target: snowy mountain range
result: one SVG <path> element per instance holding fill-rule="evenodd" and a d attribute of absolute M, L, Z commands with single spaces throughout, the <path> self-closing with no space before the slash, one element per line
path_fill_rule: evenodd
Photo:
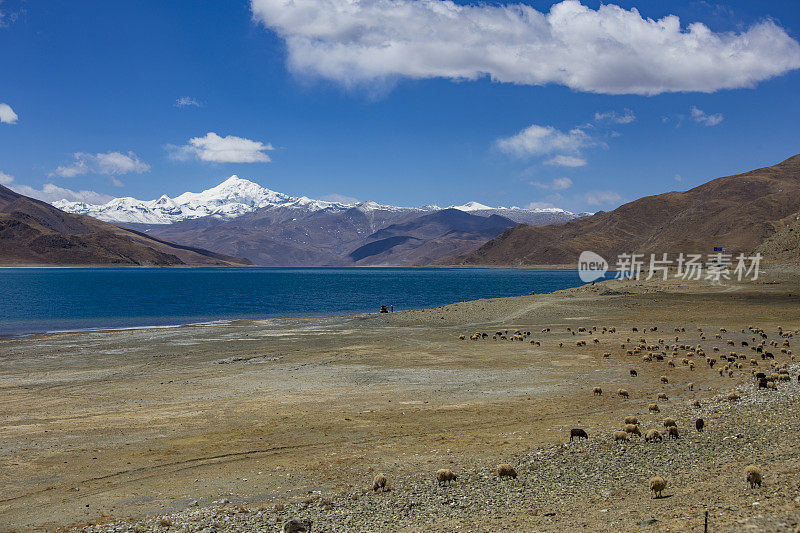
<path fill-rule="evenodd" d="M 233 175 L 218 185 L 199 193 L 186 192 L 174 198 L 164 195 L 157 199 L 147 201 L 128 197 L 116 198 L 104 204 L 99 205 L 63 200 L 55 201 L 52 205 L 66 212 L 87 215 L 112 223 L 157 225 L 172 224 L 183 221 L 208 217 L 229 220 L 266 208 L 285 208 L 314 212 L 319 211 L 340 212 L 355 208 L 363 212 L 378 211 L 401 213 L 422 213 L 439 211 L 445 209 L 435 205 L 419 207 L 400 207 L 369 202 L 351 204 L 311 199 L 305 196 L 295 197 L 271 190 L 246 179 Z M 541 224 L 543 220 L 554 217 L 560 222 L 586 215 L 572 213 L 558 208 L 526 209 L 515 207 L 491 207 L 475 202 L 448 207 L 480 216 L 500 215 L 518 223 Z"/>

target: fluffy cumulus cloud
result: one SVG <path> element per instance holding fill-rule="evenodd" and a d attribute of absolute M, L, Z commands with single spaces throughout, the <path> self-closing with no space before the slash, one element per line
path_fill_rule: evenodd
<path fill-rule="evenodd" d="M 61 165 L 47 175 L 51 177 L 55 176 L 68 178 L 89 173 L 111 175 L 118 175 L 132 173 L 142 173 L 150 171 L 150 166 L 144 162 L 130 150 L 126 155 L 120 152 L 111 152 L 92 154 L 78 152 L 74 154 L 74 161 L 67 165 Z"/>
<path fill-rule="evenodd" d="M 18 121 L 18 116 L 8 104 L 4 103 L 0 103 L 0 123 L 10 124 L 14 124 Z"/>
<path fill-rule="evenodd" d="M 628 124 L 636 120 L 636 116 L 630 109 L 626 109 L 621 114 L 614 111 L 610 111 L 602 113 L 598 112 L 595 113 L 595 121 L 598 122 L 607 121 L 619 124 Z"/>
<path fill-rule="evenodd" d="M 202 105 L 199 101 L 192 97 L 186 96 L 177 99 L 173 105 L 180 108 L 191 107 L 202 107 Z"/>
<path fill-rule="evenodd" d="M 507 138 L 498 139 L 495 144 L 498 149 L 505 153 L 522 157 L 548 154 L 556 152 L 576 152 L 581 148 L 594 143 L 589 136 L 582 128 L 574 128 L 566 133 L 551 126 L 542 126 L 534 124 Z"/>
<path fill-rule="evenodd" d="M 701 110 L 696 107 L 692 107 L 690 111 L 692 119 L 697 123 L 707 126 L 716 126 L 722 122 L 724 118 L 723 114 L 719 113 L 713 114 L 708 114 Z"/>
<path fill-rule="evenodd" d="M 270 143 L 265 143 L 231 135 L 222 137 L 212 131 L 201 137 L 191 138 L 187 144 L 182 146 L 166 145 L 172 159 L 185 160 L 194 158 L 205 162 L 228 163 L 247 163 L 270 162 L 271 158 L 264 152 L 275 149 Z"/>
<path fill-rule="evenodd" d="M 571 179 L 566 177 L 554 178 L 551 183 L 544 183 L 536 181 L 529 182 L 533 185 L 539 188 L 545 189 L 556 190 L 565 190 L 571 187 L 573 183 Z"/>
<path fill-rule="evenodd" d="M 667 92 L 694 91 L 704 92 L 753 86 L 758 82 L 800 67 L 800 45 L 772 20 L 762 21 L 738 32 L 715 32 L 699 21 L 682 26 L 679 17 L 672 15 L 656 20 L 643 17 L 636 8 L 628 10 L 615 5 L 601 5 L 596 11 L 575 0 L 566 0 L 552 6 L 548 12 L 541 12 L 526 4 L 499 5 L 483 2 L 461 5 L 448 0 L 250 0 L 254 18 L 286 41 L 289 67 L 296 73 L 334 80 L 347 85 L 401 77 L 470 80 L 487 77 L 495 81 L 531 85 L 557 84 L 591 93 L 652 95 Z"/>
<path fill-rule="evenodd" d="M 586 160 L 580 157 L 563 155 L 558 155 L 543 162 L 546 165 L 552 166 L 573 167 L 579 167 L 584 166 L 587 164 Z"/>
<path fill-rule="evenodd" d="M 20 194 L 31 197 L 50 203 L 60 200 L 64 200 L 94 204 L 104 204 L 114 198 L 111 196 L 93 191 L 87 190 L 74 191 L 69 189 L 63 188 L 51 183 L 44 185 L 42 189 L 38 189 L 25 185 L 17 185 L 10 187 Z"/>
<path fill-rule="evenodd" d="M 11 184 L 14 180 L 13 176 L 8 174 L 1 171 L 0 172 L 0 185 L 7 185 Z"/>
<path fill-rule="evenodd" d="M 614 204 L 621 202 L 622 198 L 618 193 L 611 191 L 594 191 L 586 194 L 585 198 L 587 205 L 597 206 L 601 205 Z"/>

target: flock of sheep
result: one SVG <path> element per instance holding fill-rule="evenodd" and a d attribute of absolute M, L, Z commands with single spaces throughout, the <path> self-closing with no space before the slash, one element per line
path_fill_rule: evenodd
<path fill-rule="evenodd" d="M 751 356 L 728 349 L 728 354 L 722 354 L 719 346 L 712 346 L 710 355 L 706 353 L 702 344 L 681 343 L 677 335 L 672 342 L 659 338 L 657 342 L 649 342 L 641 335 L 657 333 L 658 326 L 643 328 L 632 327 L 632 333 L 639 334 L 636 340 L 629 338 L 619 345 L 626 357 L 639 357 L 643 363 L 667 361 L 667 367 L 671 369 L 680 365 L 694 372 L 698 366 L 706 366 L 711 369 L 720 362 L 719 376 L 735 377 L 737 370 L 742 376 L 748 368 L 759 389 L 776 390 L 778 382 L 791 380 L 787 362 L 795 360 L 788 340 L 800 331 L 787 331 L 778 326 L 777 335 L 780 340 L 771 339 L 764 329 L 752 326 L 740 331 L 749 339 L 740 341 L 741 347 L 753 352 Z M 475 341 L 489 339 L 528 342 L 536 346 L 541 346 L 541 340 L 534 339 L 530 331 L 503 329 L 493 333 L 475 332 L 469 335 L 469 339 Z M 664 437 L 677 439 L 681 436 L 675 419 L 668 417 L 663 420 L 664 434 L 656 428 L 648 429 L 644 436 L 645 443 L 661 442 Z M 600 335 L 617 333 L 616 327 L 593 327 L 566 328 L 567 333 L 577 337 L 590 337 L 593 345 L 602 344 Z M 613 442 L 626 442 L 633 437 L 642 435 L 637 416 L 625 417 L 623 429 L 615 431 L 612 436 Z M 744 478 L 752 489 L 762 484 L 762 473 L 759 467 L 750 464 L 744 471 Z M 649 488 L 657 499 L 668 484 L 663 477 L 655 476 L 649 480 Z M 498 465 L 496 472 L 497 477 L 516 477 L 516 472 L 510 464 Z M 648 404 L 648 412 L 655 413 L 661 412 L 657 401 L 670 401 L 666 392 L 659 392 L 656 397 L 657 402 Z M 441 470 L 437 472 L 438 483 L 449 482 L 458 477 L 449 470 Z M 570 432 L 570 439 L 588 439 L 589 435 L 583 428 L 573 428 Z M 617 388 L 616 395 L 623 399 L 630 399 L 630 392 L 624 388 Z M 698 417 L 695 421 L 695 427 L 698 432 L 704 431 L 705 421 Z M 721 327 L 719 332 L 714 334 L 714 341 L 721 341 L 727 330 Z M 774 352 L 780 352 L 788 361 L 781 364 L 776 362 Z M 587 338 L 575 339 L 575 347 L 588 346 Z M 594 386 L 592 390 L 594 396 L 603 396 L 603 387 Z M 727 397 L 730 402 L 740 400 L 739 393 L 731 392 Z M 701 341 L 707 340 L 703 327 L 696 330 Z M 670 384 L 670 376 L 660 375 L 660 384 Z M 673 332 L 679 334 L 687 332 L 684 327 L 675 327 Z M 728 338 L 725 344 L 729 347 L 735 347 L 737 342 Z M 635 369 L 629 369 L 630 377 L 637 377 L 639 372 Z M 695 382 L 687 382 L 687 390 L 694 391 Z M 603 358 L 612 358 L 612 351 L 602 353 Z M 700 401 L 695 399 L 692 406 L 700 408 Z M 550 333 L 551 328 L 543 328 L 541 334 Z M 459 340 L 466 340 L 467 335 L 460 335 Z M 564 341 L 557 343 L 560 348 L 564 347 Z"/>

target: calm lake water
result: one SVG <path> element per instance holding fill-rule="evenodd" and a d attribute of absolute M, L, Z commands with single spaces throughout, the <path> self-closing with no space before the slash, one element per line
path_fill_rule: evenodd
<path fill-rule="evenodd" d="M 55 331 L 175 325 L 241 318 L 312 316 L 376 312 L 381 304 L 392 305 L 398 310 L 432 307 L 464 300 L 550 292 L 583 284 L 575 270 L 382 268 L 75 268 L 46 268 L 42 269 L 0 269 L 0 335 Z"/>

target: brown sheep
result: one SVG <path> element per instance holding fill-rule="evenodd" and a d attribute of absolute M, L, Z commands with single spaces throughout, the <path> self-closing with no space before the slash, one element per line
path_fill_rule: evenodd
<path fill-rule="evenodd" d="M 613 436 L 615 442 L 624 441 L 628 441 L 629 438 L 627 433 L 624 431 L 616 431 Z"/>
<path fill-rule="evenodd" d="M 665 418 L 663 422 L 664 427 L 666 428 L 676 426 L 676 421 L 672 418 Z"/>
<path fill-rule="evenodd" d="M 652 403 L 648 405 L 648 410 L 651 412 L 659 412 L 660 410 L 659 406 L 657 404 L 653 403 Z"/>
<path fill-rule="evenodd" d="M 632 435 L 636 435 L 641 437 L 641 432 L 637 424 L 626 424 L 625 427 L 625 432 Z"/>
<path fill-rule="evenodd" d="M 499 478 L 510 477 L 516 479 L 517 477 L 517 473 L 513 466 L 509 464 L 499 464 L 496 470 L 497 475 Z"/>
<path fill-rule="evenodd" d="M 373 491 L 381 490 L 382 492 L 387 490 L 387 478 L 382 474 L 377 474 L 374 479 L 373 486 Z"/>
<path fill-rule="evenodd" d="M 662 375 L 660 379 L 662 383 L 668 384 L 669 382 L 668 376 Z"/>
<path fill-rule="evenodd" d="M 651 442 L 662 441 L 662 437 L 660 432 L 658 430 L 654 429 L 649 429 L 651 430 L 648 430 L 645 436 L 645 442 Z"/>
<path fill-rule="evenodd" d="M 639 424 L 638 419 L 637 417 L 633 416 L 629 416 L 625 417 L 624 422 L 626 424 L 632 424 L 637 425 Z"/>
<path fill-rule="evenodd" d="M 668 432 L 668 437 L 671 438 L 677 439 L 679 438 L 679 434 L 678 429 L 676 426 L 670 426 L 667 428 Z"/>
<path fill-rule="evenodd" d="M 649 480 L 649 486 L 650 490 L 654 493 L 654 498 L 659 498 L 662 496 L 662 492 L 666 487 L 667 484 L 665 479 L 659 476 L 655 476 Z"/>
<path fill-rule="evenodd" d="M 728 396 L 728 400 L 731 401 L 736 401 L 740 399 L 740 395 L 735 392 L 731 392 Z"/>
<path fill-rule="evenodd" d="M 761 488 L 762 480 L 762 475 L 761 471 L 756 465 L 750 465 L 745 468 L 745 472 L 746 480 L 750 485 L 751 490 L 757 485 Z"/>
<path fill-rule="evenodd" d="M 593 389 L 594 396 L 595 395 L 602 395 L 603 392 L 601 387 L 597 386 L 596 385 Z"/>
<path fill-rule="evenodd" d="M 451 471 L 453 470 L 447 469 L 440 469 L 436 471 L 436 476 L 438 484 L 441 485 L 446 482 L 449 485 L 451 481 L 457 479 L 458 476 Z"/>
<path fill-rule="evenodd" d="M 627 390 L 625 389 L 620 388 L 617 392 L 619 396 L 627 399 L 629 398 L 629 394 Z"/>
<path fill-rule="evenodd" d="M 667 394 L 662 392 L 663 393 L 659 393 L 657 398 L 660 400 L 668 401 L 668 397 Z"/>

